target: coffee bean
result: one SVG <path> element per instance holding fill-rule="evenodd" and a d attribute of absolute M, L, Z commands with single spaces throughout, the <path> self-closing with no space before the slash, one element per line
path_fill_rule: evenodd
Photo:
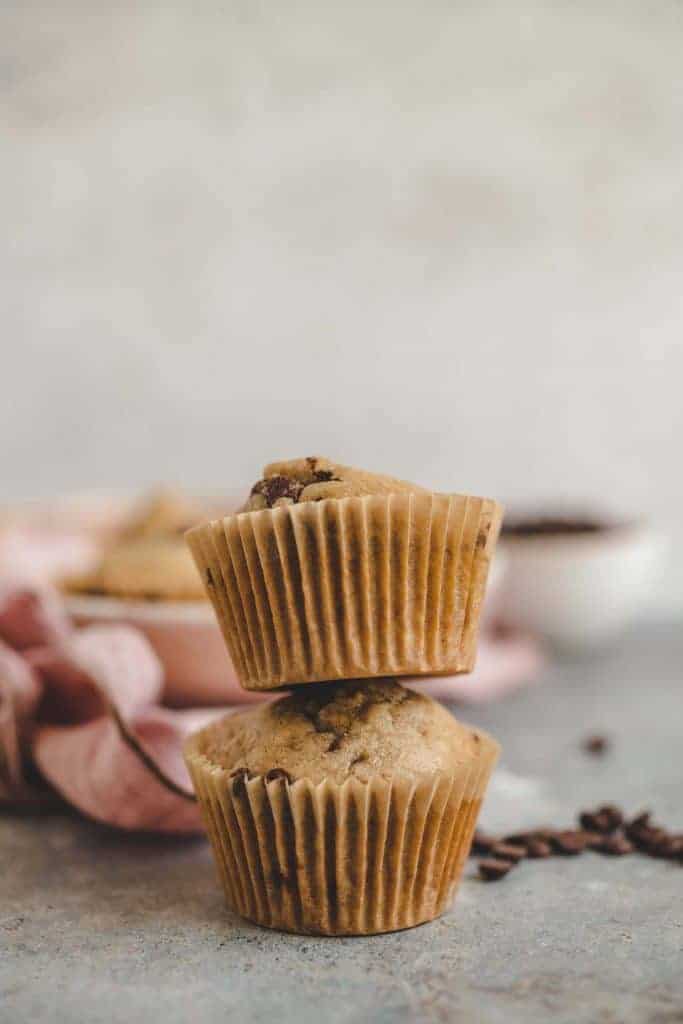
<path fill-rule="evenodd" d="M 554 834 L 550 840 L 550 845 L 555 853 L 565 856 L 574 856 L 579 854 L 585 850 L 590 840 L 590 834 L 582 831 L 570 830 L 565 830 Z"/>
<path fill-rule="evenodd" d="M 616 856 L 625 855 L 634 852 L 634 846 L 623 834 L 615 834 L 613 835 L 599 835 L 590 843 L 590 849 L 600 853 Z"/>
<path fill-rule="evenodd" d="M 619 808 L 614 805 L 603 805 L 595 810 L 582 812 L 579 816 L 579 821 L 582 827 L 590 831 L 604 833 L 608 833 L 614 831 L 622 825 L 624 819 L 623 814 Z"/>
<path fill-rule="evenodd" d="M 651 812 L 648 810 L 642 812 L 631 820 L 627 827 L 635 829 L 651 828 L 650 824 Z"/>
<path fill-rule="evenodd" d="M 525 846 L 503 842 L 499 842 L 493 846 L 491 852 L 495 858 L 511 861 L 515 864 L 525 858 L 527 852 Z"/>
<path fill-rule="evenodd" d="M 675 843 L 671 836 L 663 830 L 657 830 L 656 834 L 651 836 L 646 842 L 644 849 L 650 856 L 665 858 L 673 858 L 675 849 Z"/>
<path fill-rule="evenodd" d="M 478 830 L 474 835 L 471 852 L 476 855 L 484 855 L 490 853 L 497 844 L 498 844 L 499 840 L 493 837 L 488 836 Z"/>
<path fill-rule="evenodd" d="M 610 742 L 606 736 L 601 734 L 591 734 L 584 739 L 582 743 L 582 747 L 584 751 L 594 756 L 600 756 L 605 754 L 609 748 Z"/>
<path fill-rule="evenodd" d="M 478 867 L 479 874 L 482 879 L 486 881 L 493 881 L 501 879 L 506 876 L 514 865 L 509 861 L 492 858 L 487 858 L 479 862 Z"/>
<path fill-rule="evenodd" d="M 531 859 L 539 859 L 548 857 L 552 854 L 552 849 L 549 843 L 541 839 L 533 838 L 528 840 L 526 847 L 527 856 Z"/>

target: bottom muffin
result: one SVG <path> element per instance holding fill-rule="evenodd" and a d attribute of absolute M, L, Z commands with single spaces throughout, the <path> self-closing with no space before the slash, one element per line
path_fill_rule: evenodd
<path fill-rule="evenodd" d="M 241 915 L 261 925 L 299 933 L 334 935 L 372 934 L 410 927 L 437 917 L 450 903 L 466 861 L 484 792 L 500 748 L 493 739 L 458 722 L 444 707 L 390 679 L 313 685 L 266 705 L 234 713 L 194 735 L 186 744 L 185 755 L 217 861 L 228 905 Z"/>

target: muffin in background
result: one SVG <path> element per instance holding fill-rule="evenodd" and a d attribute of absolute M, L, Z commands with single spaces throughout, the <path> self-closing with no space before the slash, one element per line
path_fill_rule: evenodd
<path fill-rule="evenodd" d="M 293 695 L 229 716 L 194 735 L 186 744 L 185 755 L 204 817 L 229 908 L 260 925 L 293 932 L 329 935 L 373 934 L 410 927 L 435 918 L 448 907 L 462 873 L 487 783 L 498 756 L 498 744 L 483 733 L 463 726 L 443 706 L 388 679 L 325 684 L 298 688 Z"/>
<path fill-rule="evenodd" d="M 206 601 L 206 593 L 183 538 L 185 531 L 207 513 L 206 507 L 179 491 L 163 488 L 155 492 L 133 509 L 127 520 L 122 523 L 109 543 L 105 545 L 95 565 L 87 573 L 62 580 L 62 589 L 68 593 L 136 600 L 163 601 Z"/>
<path fill-rule="evenodd" d="M 220 631 L 182 533 L 193 523 L 209 515 L 223 514 L 238 504 L 227 497 L 196 499 L 166 487 L 133 505 L 121 506 L 99 544 L 88 569 L 59 580 L 69 615 L 77 626 L 125 624 L 144 633 L 162 663 L 165 677 L 164 702 L 175 707 L 219 705 L 253 699 L 239 686 Z"/>
<path fill-rule="evenodd" d="M 186 535 L 242 685 L 249 690 L 270 690 L 287 684 L 393 675 L 439 675 L 471 671 L 475 660 L 477 631 L 488 571 L 502 517 L 502 507 L 490 499 L 454 494 L 438 494 L 401 480 L 348 467 L 318 456 L 267 465 L 240 513 L 195 526 Z"/>

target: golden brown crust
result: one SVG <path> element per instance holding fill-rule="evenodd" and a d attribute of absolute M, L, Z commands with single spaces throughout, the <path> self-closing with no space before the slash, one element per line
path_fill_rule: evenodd
<path fill-rule="evenodd" d="M 279 769 L 293 780 L 304 778 L 316 783 L 328 780 L 339 785 L 351 777 L 364 782 L 374 777 L 390 778 L 396 773 L 419 776 L 452 771 L 478 755 L 478 735 L 457 721 L 445 708 L 427 696 L 415 692 L 390 679 L 382 679 L 306 686 L 293 694 L 266 705 L 231 715 L 204 731 L 200 746 L 195 749 L 213 764 L 229 770 L 265 775 Z"/>

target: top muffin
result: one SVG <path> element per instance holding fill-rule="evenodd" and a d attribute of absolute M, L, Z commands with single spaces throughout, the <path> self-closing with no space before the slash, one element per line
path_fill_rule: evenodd
<path fill-rule="evenodd" d="M 263 478 L 253 486 L 242 511 L 251 511 L 325 499 L 395 493 L 426 493 L 423 487 L 389 476 L 377 474 L 339 464 L 320 456 L 310 456 L 305 458 L 270 463 L 265 467 Z"/>
<path fill-rule="evenodd" d="M 240 513 L 190 529 L 186 537 L 214 608 L 241 683 L 247 689 L 258 690 L 331 680 L 407 675 L 428 675 L 470 671 L 474 661 L 478 620 L 489 564 L 500 526 L 501 508 L 494 500 L 461 494 L 440 494 L 390 476 L 368 472 L 318 456 L 268 464 Z"/>

